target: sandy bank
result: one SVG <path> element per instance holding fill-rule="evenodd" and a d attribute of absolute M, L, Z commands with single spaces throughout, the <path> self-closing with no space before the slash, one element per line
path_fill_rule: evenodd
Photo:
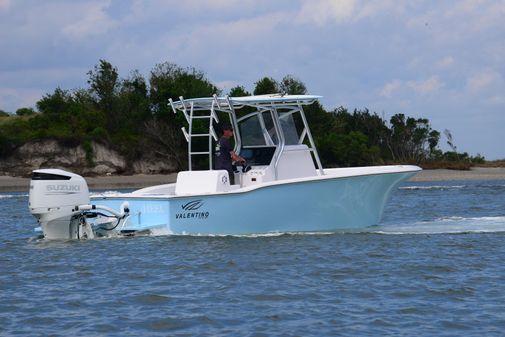
<path fill-rule="evenodd" d="M 141 188 L 150 186 L 175 182 L 176 178 L 176 174 L 162 175 L 143 175 L 121 176 L 86 177 L 86 180 L 90 189 L 116 189 L 137 188 Z M 30 178 L 24 178 L 4 176 L 0 176 L 0 192 L 29 191 Z"/>
<path fill-rule="evenodd" d="M 176 173 L 167 175 L 143 175 L 121 176 L 90 177 L 86 178 L 90 189 L 116 189 L 139 188 L 175 182 Z M 505 180 L 505 168 L 490 168 L 476 167 L 469 171 L 460 171 L 439 169 L 433 170 L 424 170 L 412 178 L 411 181 L 433 181 L 456 180 Z M 23 178 L 4 176 L 0 176 L 0 192 L 28 191 L 30 178 Z"/>
<path fill-rule="evenodd" d="M 503 167 L 492 168 L 484 167 L 475 167 L 468 171 L 452 170 L 442 169 L 428 170 L 424 170 L 419 173 L 410 180 L 412 181 L 438 181 L 465 180 L 505 180 L 505 168 Z"/>

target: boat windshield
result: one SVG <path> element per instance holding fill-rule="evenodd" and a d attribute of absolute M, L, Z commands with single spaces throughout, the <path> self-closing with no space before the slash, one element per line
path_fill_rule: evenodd
<path fill-rule="evenodd" d="M 279 120 L 285 140 L 285 145 L 295 145 L 299 144 L 299 139 L 300 139 L 292 113 L 281 113 L 279 116 Z"/>
<path fill-rule="evenodd" d="M 254 115 L 244 120 L 239 123 L 240 134 L 243 146 L 258 146 L 267 145 L 263 130 L 260 120 L 259 115 Z"/>
<path fill-rule="evenodd" d="M 242 144 L 244 146 L 269 146 L 278 145 L 279 141 L 270 110 L 264 112 L 255 114 L 244 119 L 239 122 L 239 128 Z M 279 113 L 279 121 L 284 137 L 286 145 L 295 145 L 299 144 L 300 136 L 295 121 L 294 114 L 289 112 Z"/>

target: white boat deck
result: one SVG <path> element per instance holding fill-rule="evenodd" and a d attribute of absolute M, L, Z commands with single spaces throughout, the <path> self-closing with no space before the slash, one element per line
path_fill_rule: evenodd
<path fill-rule="evenodd" d="M 315 176 L 290 179 L 286 179 L 264 182 L 253 185 L 243 186 L 237 185 L 228 185 L 226 190 L 220 191 L 197 193 L 177 193 L 177 183 L 166 184 L 149 187 L 137 190 L 130 193 L 119 193 L 115 194 L 111 193 L 94 195 L 92 199 L 117 198 L 148 198 L 161 199 L 182 197 L 202 195 L 217 195 L 243 193 L 266 187 L 280 185 L 316 181 L 322 181 L 330 179 L 343 179 L 352 177 L 363 176 L 401 173 L 406 173 L 410 172 L 415 173 L 422 171 L 419 167 L 410 165 L 394 165 L 389 166 L 380 166 L 358 167 L 340 168 L 324 169 L 324 175 L 320 175 L 318 170 Z"/>

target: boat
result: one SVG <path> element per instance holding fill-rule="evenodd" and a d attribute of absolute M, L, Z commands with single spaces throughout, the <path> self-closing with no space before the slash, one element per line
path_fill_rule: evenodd
<path fill-rule="evenodd" d="M 29 211 L 35 216 L 45 239 L 78 239 L 159 233 L 177 235 L 239 235 L 300 232 L 329 232 L 359 229 L 378 224 L 390 195 L 401 183 L 422 169 L 412 165 L 399 165 L 333 168 L 323 168 L 303 108 L 318 101 L 322 96 L 310 95 L 288 95 L 273 94 L 242 97 L 215 96 L 202 98 L 172 100 L 168 102 L 174 113 L 183 115 L 188 125 L 182 129 L 188 144 L 188 170 L 179 172 L 175 183 L 153 186 L 126 193 L 90 193 L 85 179 L 77 174 L 58 169 L 33 170 L 30 184 Z M 232 172 L 235 183 L 230 185 L 230 172 L 213 169 L 214 154 L 213 147 L 217 139 L 215 127 L 226 122 L 234 128 L 234 151 L 247 161 Z"/>

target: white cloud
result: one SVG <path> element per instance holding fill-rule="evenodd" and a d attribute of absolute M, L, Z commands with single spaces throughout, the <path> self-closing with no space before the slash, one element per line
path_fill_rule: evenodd
<path fill-rule="evenodd" d="M 489 98 L 487 102 L 489 105 L 504 106 L 505 104 L 505 95 L 501 94 L 503 95 L 496 95 Z"/>
<path fill-rule="evenodd" d="M 0 0 L 0 12 L 5 11 L 7 11 L 9 9 L 11 2 L 11 0 Z"/>
<path fill-rule="evenodd" d="M 214 84 L 219 88 L 223 90 L 223 94 L 225 94 L 232 88 L 240 84 L 235 81 L 227 80 L 223 81 L 217 82 Z"/>
<path fill-rule="evenodd" d="M 472 94 L 476 94 L 484 89 L 488 88 L 502 80 L 501 75 L 497 72 L 493 70 L 488 69 L 479 72 L 472 75 L 467 79 L 466 86 L 467 91 Z"/>
<path fill-rule="evenodd" d="M 447 18 L 458 20 L 465 19 L 465 24 L 474 31 L 481 31 L 493 26 L 502 24 L 505 13 L 505 1 L 485 0 L 466 0 L 462 1 L 456 2 L 454 6 L 451 6 L 445 14 Z"/>
<path fill-rule="evenodd" d="M 445 86 L 444 85 L 437 76 L 432 76 L 432 77 L 426 80 L 416 81 L 409 81 L 407 82 L 407 86 L 414 90 L 417 93 L 423 95 L 429 94 L 438 91 L 441 87 Z"/>
<path fill-rule="evenodd" d="M 77 7 L 74 9 L 83 14 L 81 18 L 75 22 L 74 22 L 63 27 L 62 31 L 68 36 L 74 38 L 78 38 L 87 36 L 104 34 L 115 25 L 114 21 L 108 17 L 105 11 L 110 2 L 98 2 L 96 3 L 84 4 L 82 8 Z"/>
<path fill-rule="evenodd" d="M 437 62 L 437 65 L 441 68 L 446 68 L 450 67 L 454 64 L 455 60 L 454 59 L 452 56 L 446 56 Z"/>
<path fill-rule="evenodd" d="M 318 25 L 323 25 L 330 21 L 333 21 L 338 23 L 347 21 L 352 18 L 355 9 L 356 1 L 354 0 L 342 0 L 338 1 L 330 0 L 302 0 L 302 7 L 298 14 L 298 21 L 304 23 L 312 22 Z"/>
<path fill-rule="evenodd" d="M 297 21 L 303 23 L 313 23 L 322 26 L 328 23 L 341 23 L 357 21 L 364 18 L 377 16 L 383 13 L 392 13 L 403 12 L 404 5 L 396 1 L 389 0 L 375 1 L 353 0 L 302 0 L 302 6 L 297 15 Z"/>
<path fill-rule="evenodd" d="M 419 95 L 425 95 L 437 92 L 441 88 L 445 85 L 442 83 L 438 76 L 433 76 L 428 79 L 415 81 L 413 80 L 407 81 L 403 81 L 396 79 L 384 85 L 380 92 L 380 96 L 384 97 L 389 98 L 393 97 L 396 93 L 401 92 L 403 96 L 408 95 L 408 89 Z"/>
<path fill-rule="evenodd" d="M 390 98 L 393 94 L 394 93 L 402 87 L 402 81 L 396 79 L 388 83 L 382 88 L 381 93 L 380 95 L 384 97 Z"/>

